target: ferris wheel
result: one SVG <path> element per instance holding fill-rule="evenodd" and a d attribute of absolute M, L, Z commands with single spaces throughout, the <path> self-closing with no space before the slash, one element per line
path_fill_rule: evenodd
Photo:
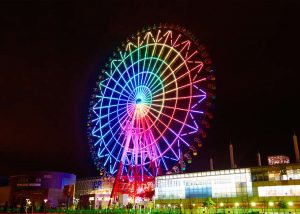
<path fill-rule="evenodd" d="M 201 147 L 212 115 L 210 111 L 214 98 L 215 78 L 208 53 L 205 47 L 199 43 L 191 34 L 181 27 L 169 25 L 160 25 L 146 28 L 126 40 L 121 47 L 117 48 L 101 72 L 95 89 L 91 99 L 88 120 L 88 133 L 90 148 L 95 164 L 100 171 L 116 176 L 116 179 L 126 179 L 130 182 L 135 181 L 143 181 L 147 178 L 163 174 L 178 173 L 185 169 L 185 163 L 191 162 L 192 155 L 197 155 L 197 147 Z"/>

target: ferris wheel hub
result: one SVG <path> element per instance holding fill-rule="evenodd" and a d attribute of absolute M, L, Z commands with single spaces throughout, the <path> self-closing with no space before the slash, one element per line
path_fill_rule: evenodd
<path fill-rule="evenodd" d="M 142 98 L 138 97 L 136 100 L 136 104 L 139 105 L 137 104 L 142 104 L 142 100 L 143 102 Z"/>

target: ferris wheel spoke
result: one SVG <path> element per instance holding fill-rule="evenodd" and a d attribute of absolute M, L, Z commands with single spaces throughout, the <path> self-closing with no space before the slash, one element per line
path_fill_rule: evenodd
<path fill-rule="evenodd" d="M 175 131 L 170 127 L 163 122 L 162 120 L 157 120 L 164 126 L 165 126 L 166 129 L 170 131 L 171 131 L 171 134 L 172 132 L 175 136 L 176 137 L 183 141 L 186 145 L 190 146 L 190 144 L 185 141 L 178 133 L 175 132 L 177 131 Z"/>
<path fill-rule="evenodd" d="M 160 135 L 163 139 L 167 145 L 168 147 L 178 159 L 179 159 L 177 155 L 174 150 L 173 151 L 172 145 L 169 144 L 169 143 L 165 138 L 159 129 L 151 119 L 149 116 L 149 119 L 152 123 L 153 125 L 159 133 Z"/>
<path fill-rule="evenodd" d="M 98 119 L 101 119 L 109 117 L 109 115 L 114 114 L 121 111 L 121 110 L 126 109 L 126 105 L 125 107 L 120 108 L 116 110 L 103 115 L 101 113 L 99 114 L 103 116 L 98 117 Z M 125 110 L 124 112 L 126 112 Z"/>
<path fill-rule="evenodd" d="M 106 134 L 103 134 L 101 130 L 102 129 L 107 126 L 108 126 L 108 123 L 104 124 L 106 125 L 100 127 L 98 130 L 99 131 L 100 130 L 101 131 L 101 135 L 100 139 L 103 140 L 105 140 L 105 138 L 110 132 L 112 135 L 116 134 L 112 132 L 112 130 L 116 125 L 117 123 L 114 124 L 113 127 L 110 127 L 110 130 L 104 133 Z M 121 126 L 115 131 L 116 132 L 117 132 Z M 106 143 L 110 143 L 111 141 L 110 140 Z M 110 139 L 112 139 L 111 137 Z"/>
<path fill-rule="evenodd" d="M 154 46 L 154 48 L 153 48 L 151 56 L 152 56 L 156 55 L 154 54 L 156 51 L 157 44 L 158 45 L 160 44 L 156 41 L 158 41 L 158 37 L 159 37 L 161 31 L 159 30 L 155 39 Z M 147 71 L 148 70 L 149 71 L 150 66 L 152 62 L 152 60 L 151 60 L 148 65 Z"/>
<path fill-rule="evenodd" d="M 183 123 L 183 122 L 177 119 L 166 114 L 162 112 L 161 114 L 169 118 L 170 119 L 175 121 L 183 125 L 184 126 L 186 126 L 192 129 L 197 130 L 196 128 L 192 126 L 187 124 L 188 123 Z M 153 108 L 153 110 L 158 112 L 158 111 Z M 177 110 L 176 106 L 175 108 L 172 109 L 174 109 Z M 168 107 L 171 109 L 173 108 L 172 107 Z M 186 111 L 188 113 L 191 111 Z M 165 106 L 166 108 L 166 105 Z"/>
<path fill-rule="evenodd" d="M 110 131 L 111 133 L 111 130 L 119 123 L 115 123 L 111 128 L 111 129 L 104 134 L 102 138 L 103 139 L 105 138 L 103 137 L 107 137 L 106 136 Z M 105 125 L 104 126 L 100 126 L 98 130 L 100 130 L 104 128 L 109 125 L 109 123 L 105 123 Z M 122 119 L 127 116 L 128 118 L 129 116 L 127 114 L 123 113 L 124 115 L 120 118 Z M 115 120 L 117 118 L 119 118 L 119 116 L 115 116 L 115 117 L 111 119 L 111 122 Z M 128 120 L 124 120 L 122 121 L 126 121 Z"/>
<path fill-rule="evenodd" d="M 158 145 L 159 144 L 155 144 L 156 147 L 159 152 L 160 156 L 160 160 L 162 161 L 166 171 L 168 171 L 168 168 L 166 163 L 164 159 L 164 156 L 163 156 L 161 151 Z"/>
<path fill-rule="evenodd" d="M 124 57 L 121 52 L 119 52 L 120 54 L 122 63 L 125 68 L 126 73 L 128 78 L 132 77 L 131 76 L 129 73 L 129 70 L 127 65 L 125 61 L 127 57 L 125 57 L 124 58 L 125 54 L 124 52 Z M 134 88 L 133 84 L 130 82 L 131 83 L 131 90 L 135 89 Z M 129 82 L 125 81 L 127 85 L 127 83 Z M 130 89 L 130 86 L 128 86 L 129 87 Z"/>
<path fill-rule="evenodd" d="M 107 148 L 115 137 L 110 138 L 109 140 L 105 145 L 106 149 Z M 122 125 L 121 126 L 120 125 L 114 133 L 111 132 L 113 136 L 115 136 L 117 132 L 121 129 Z M 114 152 L 115 148 L 118 143 L 115 143 L 113 148 L 111 149 L 110 154 L 111 156 L 113 152 Z M 116 142 L 120 142 L 119 141 L 119 140 L 122 135 L 120 133 L 118 137 L 116 140 Z M 119 143 L 120 147 L 123 146 Z M 114 127 L 111 127 L 111 131 L 113 128 Z"/>
<path fill-rule="evenodd" d="M 147 58 L 148 60 L 147 54 L 148 56 L 148 52 L 149 46 L 148 45 L 143 47 L 145 47 L 145 53 L 143 59 L 143 65 L 142 70 L 144 73 L 145 70 L 145 66 Z M 144 74 L 143 72 L 142 74 L 141 82 L 143 85 L 144 81 Z"/>
<path fill-rule="evenodd" d="M 125 78 L 124 77 L 124 73 L 123 73 L 119 70 L 119 66 L 121 63 L 118 65 L 116 65 L 116 60 L 113 60 L 111 63 L 111 68 L 114 67 L 116 71 L 117 71 L 119 75 L 118 81 L 118 83 L 121 78 L 125 84 L 127 82 Z M 129 91 L 133 89 L 128 86 L 129 87 Z M 115 72 L 111 71 L 112 74 Z M 127 90 L 126 92 L 128 92 Z"/>
<path fill-rule="evenodd" d="M 193 109 L 199 104 L 206 98 L 206 95 L 202 95 L 204 96 L 200 98 L 202 99 L 198 99 L 200 100 L 192 106 L 191 109 Z"/>
<path fill-rule="evenodd" d="M 107 144 L 105 146 L 102 151 L 102 152 L 106 149 L 109 153 L 110 157 L 116 158 L 112 155 L 112 154 L 115 149 L 115 148 L 117 144 L 116 143 L 111 151 L 108 149 L 108 145 L 112 142 L 110 141 L 114 138 L 111 138 Z M 112 171 L 114 171 L 117 160 L 119 160 L 119 156 L 122 150 L 122 145 L 123 145 L 125 140 L 127 139 L 124 137 L 123 140 L 122 144 L 118 144 L 120 145 L 119 153 L 117 157 L 114 165 L 112 169 Z M 119 142 L 119 138 L 122 136 L 120 134 L 117 140 L 117 142 Z M 119 130 L 121 126 L 117 129 Z M 106 161 L 108 160 L 107 158 Z"/>
<path fill-rule="evenodd" d="M 156 52 L 156 48 L 158 44 L 156 41 L 158 40 L 158 37 L 160 33 L 160 32 L 159 30 L 156 38 L 154 42 L 155 43 L 151 43 L 151 46 L 154 46 L 152 50 L 151 57 L 150 56 L 150 61 L 148 62 L 147 71 L 148 71 L 146 75 L 145 80 L 147 80 L 148 75 L 147 75 L 150 70 L 150 67 L 152 63 L 153 59 L 156 59 L 152 56 L 156 55 L 154 53 Z M 147 85 L 146 83 L 145 85 Z M 149 46 L 150 48 L 150 45 Z"/>
<path fill-rule="evenodd" d="M 91 121 L 93 122 L 97 121 L 97 124 L 96 122 L 95 127 L 98 125 L 100 120 L 106 118 L 110 116 L 107 114 L 106 115 L 99 117 L 99 116 L 95 119 Z M 98 129 L 94 131 L 93 129 L 93 133 L 99 131 L 99 129 Z M 111 114 L 115 112 L 117 112 L 117 109 L 116 111 L 109 113 Z"/>
<path fill-rule="evenodd" d="M 190 70 L 189 72 L 185 72 L 185 73 L 178 77 L 177 77 L 176 81 L 175 79 L 169 82 L 164 86 L 166 87 L 173 83 L 173 82 L 177 81 L 177 82 L 190 73 Z M 197 80 L 190 83 L 191 84 L 195 85 L 197 83 L 201 82 L 206 81 L 206 78 L 202 78 L 202 79 Z M 166 79 L 165 77 L 164 82 Z"/>
<path fill-rule="evenodd" d="M 173 88 L 169 90 L 159 94 L 156 94 L 157 92 L 161 90 L 162 89 L 157 89 L 157 90 L 153 92 L 153 98 L 159 96 L 163 95 L 161 94 L 166 94 L 182 89 L 189 87 L 192 85 L 193 86 L 195 84 L 206 80 L 206 78 L 202 78 L 202 79 L 192 82 L 189 83 L 181 86 L 179 87 Z M 174 82 L 178 80 L 174 80 L 170 82 L 164 86 L 165 88 Z M 155 86 L 154 90 L 156 88 Z"/>
<path fill-rule="evenodd" d="M 125 103 L 122 103 L 113 105 L 101 106 L 92 108 L 95 110 L 100 109 L 102 109 L 114 107 L 125 105 L 127 104 Z"/>
<path fill-rule="evenodd" d="M 147 148 L 148 150 L 149 156 L 149 158 L 151 154 L 152 158 L 152 161 L 154 161 L 154 163 L 157 168 L 158 171 L 158 166 L 157 162 L 159 161 L 159 157 L 163 158 L 161 153 L 159 150 L 160 156 L 157 155 L 157 151 L 158 151 L 156 147 L 157 145 L 157 141 L 155 139 L 151 130 L 149 130 L 149 136 L 146 138 L 150 141 Z M 145 125 L 145 126 L 150 127 L 149 122 L 147 118 L 148 116 L 149 118 L 148 114 L 147 116 L 143 122 L 147 123 Z M 150 150 L 152 147 L 152 152 L 150 152 Z"/>
<path fill-rule="evenodd" d="M 159 85 L 162 89 L 164 87 L 163 84 L 162 79 L 161 81 L 160 77 L 155 74 L 151 73 L 153 74 L 150 74 L 148 78 L 145 78 L 145 80 L 143 84 L 149 88 L 151 92 L 152 90 L 153 92 L 153 87 L 158 87 Z M 148 76 L 149 71 L 147 74 Z M 155 86 L 154 84 L 155 82 Z"/>
<path fill-rule="evenodd" d="M 177 68 L 172 69 L 172 71 L 175 75 L 175 71 L 176 72 L 184 65 L 186 65 L 187 68 L 187 62 L 189 59 L 190 58 L 196 53 L 198 52 L 196 51 L 187 58 L 184 58 L 181 54 L 179 50 L 179 52 L 175 50 L 175 51 L 177 54 L 177 55 L 170 63 L 171 66 L 177 58 L 180 57 L 182 61 L 183 62 L 176 67 Z M 160 77 L 162 77 L 166 71 L 168 69 L 166 68 L 160 73 Z M 171 75 L 173 74 L 171 73 L 167 75 L 163 80 L 164 81 Z M 189 71 L 184 73 L 190 73 L 191 70 L 187 69 Z"/>
<path fill-rule="evenodd" d="M 138 45 L 137 50 L 138 59 L 137 62 L 137 67 L 138 71 L 137 72 L 139 75 L 140 71 L 140 36 L 138 36 L 137 41 L 137 47 Z M 138 84 L 137 84 L 139 87 L 140 83 L 140 78 L 138 78 Z"/>
<path fill-rule="evenodd" d="M 103 85 L 103 83 L 100 83 L 101 86 L 105 87 L 105 88 L 110 90 L 111 92 L 119 94 L 119 95 L 124 97 L 128 97 L 130 94 L 128 94 L 127 90 L 123 90 L 127 93 L 127 96 L 126 95 L 121 93 L 115 89 L 110 87 L 106 85 Z"/>
<path fill-rule="evenodd" d="M 151 72 L 148 73 L 152 73 L 158 78 L 150 78 L 152 79 L 148 78 L 145 82 L 145 85 L 148 85 L 150 89 L 151 88 L 152 88 L 153 85 L 157 84 L 158 80 L 161 84 L 162 81 L 160 76 L 158 75 L 159 71 L 158 69 L 157 72 L 154 72 L 155 69 L 156 71 L 155 67 L 152 67 Z M 166 64 L 164 65 L 171 70 L 173 69 L 169 66 L 171 65 L 169 65 L 161 59 L 157 59 L 156 57 L 156 61 L 160 61 L 161 62 L 161 66 L 162 65 Z"/>
<path fill-rule="evenodd" d="M 157 59 L 155 61 L 154 66 L 153 64 L 151 72 L 154 72 L 154 70 L 158 62 L 158 59 L 161 59 L 161 54 L 162 56 L 163 50 L 164 50 L 166 46 L 166 42 L 168 38 L 168 35 L 165 39 L 164 43 L 163 43 L 158 46 L 161 46 L 158 56 L 156 57 Z M 158 68 L 157 71 L 159 71 Z M 169 52 L 168 55 L 170 52 L 169 50 Z M 163 61 L 162 59 L 161 61 Z"/>
<path fill-rule="evenodd" d="M 180 110 L 181 111 L 187 112 L 191 113 L 189 112 L 202 114 L 204 113 L 203 111 L 199 111 L 190 109 L 185 109 L 177 107 L 171 106 L 169 106 L 165 104 L 164 107 L 170 109 Z M 160 105 L 154 104 L 152 102 L 152 106 L 160 107 Z"/>
<path fill-rule="evenodd" d="M 97 96 L 97 98 L 105 99 L 110 100 L 120 100 L 126 102 L 128 101 L 124 99 L 122 99 L 120 97 L 120 99 L 112 97 L 104 96 Z"/>
<path fill-rule="evenodd" d="M 174 50 L 176 54 L 176 55 L 173 59 L 162 72 L 158 71 L 155 73 L 160 73 L 159 76 L 162 77 L 167 70 L 170 69 L 172 72 L 171 71 L 169 75 L 166 76 L 168 77 L 173 74 L 174 75 L 178 69 L 180 69 L 185 63 L 184 59 L 178 51 Z M 178 57 L 182 59 L 180 60 L 184 61 L 174 69 L 171 68 L 171 66 L 172 66 L 175 61 L 176 63 L 176 61 Z M 149 85 L 152 84 L 150 81 Z M 166 79 L 165 77 L 164 81 Z M 172 48 L 174 47 L 169 47 Z"/>
<path fill-rule="evenodd" d="M 130 66 L 134 75 L 133 75 L 134 77 L 136 73 L 134 67 L 135 61 L 133 59 L 133 55 L 132 51 L 131 46 L 135 46 L 131 43 L 128 43 L 127 48 L 128 51 L 129 49 L 130 55 L 129 53 L 131 64 Z M 135 78 L 133 78 L 134 80 L 134 89 L 137 85 Z"/>
<path fill-rule="evenodd" d="M 144 64 L 145 64 L 145 58 L 147 56 L 145 53 L 144 58 L 141 59 L 140 56 L 141 49 L 145 48 L 147 49 L 146 53 L 147 51 L 148 53 L 148 47 L 152 45 L 150 44 L 142 46 L 139 46 L 143 43 L 140 43 L 136 49 L 132 51 L 130 46 L 127 51 L 129 50 L 129 54 L 127 56 L 124 52 L 124 57 L 120 51 L 121 60 L 122 58 L 122 63 L 124 64 L 125 70 L 129 79 L 131 76 L 128 71 L 131 66 L 133 71 L 133 76 L 135 76 L 136 75 L 135 70 L 133 66 L 135 65 L 133 64 L 138 64 L 138 70 L 137 74 L 141 72 L 140 70 L 140 66 L 139 66 L 141 61 L 144 61 Z M 136 87 L 134 86 L 140 85 L 141 82 L 138 81 L 138 84 L 136 84 L 136 81 L 134 77 L 134 84 L 136 85 L 132 85 L 132 82 L 131 85 L 133 90 Z M 133 63 L 132 59 L 134 55 L 138 55 L 138 60 Z M 130 58 L 131 64 L 130 66 L 127 66 L 126 62 L 125 62 L 127 58 Z M 143 72 L 145 71 L 144 69 L 145 65 L 144 66 L 143 64 Z M 130 44 L 133 46 L 134 46 L 132 43 Z M 119 64 L 117 67 L 118 67 L 121 65 Z M 142 75 L 143 78 L 143 73 Z M 139 53 L 136 53 L 137 52 Z M 125 56 L 126 55 L 126 58 Z"/>
<path fill-rule="evenodd" d="M 145 167 L 143 167 L 147 173 L 151 176 L 153 176 L 151 172 Z"/>
<path fill-rule="evenodd" d="M 121 160 L 119 159 L 120 157 L 120 155 L 122 151 L 124 152 L 122 148 L 122 146 L 123 146 L 126 139 L 124 136 L 122 143 L 121 145 L 120 143 L 121 146 L 117 155 L 116 160 L 113 166 L 113 171 L 115 169 L 117 162 L 117 160 Z"/>
<path fill-rule="evenodd" d="M 174 100 L 179 100 L 190 99 L 200 97 L 206 96 L 204 95 L 191 95 L 193 96 L 189 96 L 175 97 L 171 98 L 157 99 L 153 100 L 153 102 L 163 101 Z"/>
<path fill-rule="evenodd" d="M 170 46 L 166 45 L 164 45 L 164 47 L 168 47 L 169 49 L 168 53 L 166 55 L 163 60 L 159 60 L 161 61 L 160 66 L 156 69 L 155 69 L 157 72 L 155 73 L 159 73 L 159 72 L 161 69 L 163 65 L 167 65 L 165 66 L 171 70 L 172 70 L 171 65 L 166 63 L 168 58 L 169 58 L 170 55 L 173 50 L 174 49 Z M 152 72 L 154 72 L 154 69 L 155 67 L 153 67 Z M 152 84 L 152 80 L 149 84 L 150 85 Z M 157 81 L 157 80 L 153 83 L 154 85 Z"/>
<path fill-rule="evenodd" d="M 168 171 L 168 168 L 163 156 L 163 155 L 159 147 L 158 143 L 156 143 L 156 140 L 151 130 L 149 130 L 151 136 L 153 140 L 153 144 L 152 145 L 154 144 L 156 148 L 156 152 L 157 150 L 159 154 L 159 156 L 157 156 L 153 159 L 156 160 L 160 161 L 159 160 L 159 159 L 163 162 L 164 168 L 165 166 L 166 171 Z M 152 123 L 153 124 L 154 124 L 150 117 L 148 116 L 150 115 L 146 115 L 146 116 Z M 149 128 L 149 125 L 147 119 L 145 120 Z"/>
<path fill-rule="evenodd" d="M 122 89 L 123 87 L 123 90 L 127 92 L 129 94 L 130 94 L 124 87 L 124 86 L 120 84 L 117 80 L 114 79 L 112 75 L 111 75 L 107 72 L 104 73 L 109 77 L 109 79 L 114 81 L 115 83 L 116 84 L 120 86 Z"/>

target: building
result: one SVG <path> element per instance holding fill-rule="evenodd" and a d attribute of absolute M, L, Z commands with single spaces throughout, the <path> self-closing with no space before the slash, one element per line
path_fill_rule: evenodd
<path fill-rule="evenodd" d="M 17 173 L 13 175 L 9 176 L 7 188 L 7 195 L 9 207 L 22 208 L 25 204 L 29 202 L 37 210 L 44 206 L 55 208 L 60 207 L 66 207 L 70 206 L 73 202 L 75 191 L 75 187 L 76 177 L 74 174 L 59 172 L 36 171 L 34 172 L 27 172 Z"/>
<path fill-rule="evenodd" d="M 300 164 L 297 163 L 293 164 L 281 164 L 247 168 L 240 168 L 224 170 L 215 170 L 203 172 L 158 176 L 156 179 L 155 190 L 155 203 L 164 206 L 181 206 L 187 208 L 194 206 L 203 207 L 203 202 L 210 197 L 216 203 L 216 207 L 231 208 L 236 206 L 243 207 L 249 207 L 254 204 L 256 208 L 266 209 L 277 205 L 281 201 L 289 202 L 289 205 L 293 205 L 293 208 L 300 208 Z"/>
<path fill-rule="evenodd" d="M 4 205 L 7 204 L 8 204 L 10 192 L 10 189 L 8 185 L 8 177 L 4 176 L 0 176 L 0 207 L 4 207 L 3 208 L 8 205 Z"/>
<path fill-rule="evenodd" d="M 79 179 L 76 181 L 76 185 L 75 190 L 76 188 L 75 198 L 79 201 L 79 205 L 81 209 L 97 209 L 106 208 L 109 202 L 114 180 L 113 178 L 101 177 L 91 177 L 89 178 L 85 178 Z"/>

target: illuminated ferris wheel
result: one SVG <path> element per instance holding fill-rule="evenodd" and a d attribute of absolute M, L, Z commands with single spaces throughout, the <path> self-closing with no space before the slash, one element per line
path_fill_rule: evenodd
<path fill-rule="evenodd" d="M 127 180 L 129 182 L 145 181 L 149 178 L 165 173 L 178 173 L 185 169 L 185 163 L 191 161 L 192 154 L 197 155 L 197 147 L 201 147 L 203 139 L 206 135 L 206 130 L 209 126 L 208 120 L 211 119 L 210 107 L 214 98 L 214 72 L 206 48 L 198 43 L 191 34 L 184 29 L 177 26 L 161 25 L 142 30 L 130 38 L 119 48 L 115 52 L 99 76 L 99 80 L 93 94 L 89 113 L 88 130 L 90 149 L 96 165 L 100 171 L 105 171 L 111 175 L 115 175 L 117 179 Z"/>

